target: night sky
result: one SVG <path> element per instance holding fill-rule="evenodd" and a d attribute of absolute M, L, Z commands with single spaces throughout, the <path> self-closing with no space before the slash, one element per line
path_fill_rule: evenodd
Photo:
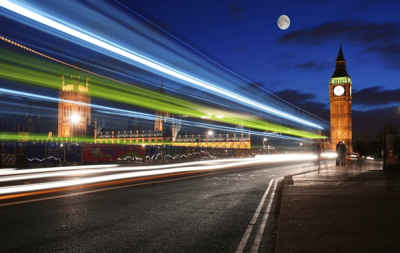
<path fill-rule="evenodd" d="M 347 69 L 353 83 L 353 138 L 375 138 L 387 123 L 392 123 L 396 127 L 400 127 L 400 113 L 399 109 L 400 91 L 400 20 L 398 13 L 400 1 L 322 1 L 318 0 L 286 1 L 239 1 L 187 0 L 105 1 L 114 7 L 113 12 L 108 13 L 96 5 L 101 1 L 81 1 L 81 5 L 92 8 L 93 12 L 80 14 L 88 16 L 88 21 L 81 20 L 74 15 L 74 8 L 71 1 L 60 2 L 65 9 L 60 11 L 74 22 L 93 28 L 107 26 L 102 19 L 96 20 L 94 13 L 100 17 L 120 16 L 115 10 L 119 10 L 125 15 L 148 20 L 144 22 L 148 28 L 179 44 L 184 45 L 189 50 L 195 50 L 238 75 L 258 85 L 297 106 L 329 122 L 329 80 L 334 70 L 335 62 L 341 41 L 343 53 L 347 63 Z M 105 69 L 114 64 L 106 58 L 50 35 L 26 28 L 21 24 L 10 20 L 3 15 L 0 33 L 36 49 L 67 61 L 73 59 L 73 64 L 93 61 L 103 61 Z M 134 38 L 115 27 L 115 34 L 118 39 L 127 45 L 136 43 Z M 281 30 L 277 25 L 278 17 L 284 14 L 290 18 L 290 27 L 286 30 Z M 262 101 L 263 97 L 262 93 L 252 94 Z M 152 88 L 157 87 L 161 81 L 155 80 Z M 233 90 L 240 90 L 240 87 L 229 87 Z M 240 85 L 246 86 L 244 81 Z"/>
<path fill-rule="evenodd" d="M 154 0 L 119 2 L 143 15 L 163 29 L 186 42 L 211 58 L 286 100 L 329 121 L 329 100 L 328 87 L 329 79 L 333 72 L 341 41 L 348 72 L 353 82 L 353 111 L 354 137 L 364 135 L 374 138 L 388 122 L 400 128 L 400 113 L 399 109 L 400 93 L 400 1 L 321 1 L 317 0 L 291 1 L 216 1 L 210 0 L 194 1 L 176 0 L 172 1 Z M 277 20 L 281 14 L 287 15 L 292 23 L 287 30 L 281 30 L 277 25 Z"/>

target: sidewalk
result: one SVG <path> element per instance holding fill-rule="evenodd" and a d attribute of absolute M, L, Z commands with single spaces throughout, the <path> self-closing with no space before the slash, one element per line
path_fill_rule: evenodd
<path fill-rule="evenodd" d="M 283 191 L 280 214 L 276 252 L 280 253 L 287 252 L 333 252 L 337 253 L 350 252 L 400 252 L 400 173 L 388 173 L 382 171 L 382 162 L 373 161 L 359 162 L 355 161 L 344 167 L 335 166 L 315 172 L 292 176 L 284 177 Z"/>

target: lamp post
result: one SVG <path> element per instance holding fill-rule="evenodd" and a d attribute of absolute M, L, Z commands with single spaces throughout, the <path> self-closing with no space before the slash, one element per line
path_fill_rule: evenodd
<path fill-rule="evenodd" d="M 208 147 L 208 143 L 210 136 L 214 135 L 213 134 L 213 131 L 209 130 L 208 133 L 207 143 L 207 147 Z"/>
<path fill-rule="evenodd" d="M 207 149 L 208 147 L 208 141 L 209 137 L 213 135 L 213 131 L 209 130 L 208 132 L 207 145 Z M 212 153 L 212 151 L 210 152 Z M 211 155 L 212 155 L 213 154 L 211 154 Z"/>
<path fill-rule="evenodd" d="M 74 113 L 71 117 L 71 122 L 72 126 L 71 131 L 71 142 L 72 144 L 73 136 L 73 131 L 74 123 L 80 122 L 79 121 L 79 115 L 75 114 Z"/>
<path fill-rule="evenodd" d="M 269 139 L 265 138 L 263 140 L 263 149 L 265 149 L 265 142 Z"/>

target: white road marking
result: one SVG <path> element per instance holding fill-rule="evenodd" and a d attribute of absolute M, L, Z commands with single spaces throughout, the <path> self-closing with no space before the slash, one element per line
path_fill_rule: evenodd
<path fill-rule="evenodd" d="M 263 217 L 261 221 L 258 232 L 254 241 L 250 252 L 253 253 L 257 253 L 263 236 L 265 230 L 266 224 L 268 220 L 271 208 L 274 197 L 275 193 L 274 195 L 277 185 L 277 180 L 275 180 L 274 189 L 273 187 L 272 193 L 269 200 Z"/>
<path fill-rule="evenodd" d="M 257 220 L 261 210 L 264 204 L 266 198 L 268 194 L 272 184 L 274 181 L 274 179 L 272 179 L 262 198 L 256 211 L 246 230 L 242 239 L 236 251 L 236 253 L 240 253 L 243 252 L 255 223 L 256 223 Z"/>

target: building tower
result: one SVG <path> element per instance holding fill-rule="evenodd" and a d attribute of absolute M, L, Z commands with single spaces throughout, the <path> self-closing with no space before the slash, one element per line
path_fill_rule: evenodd
<path fill-rule="evenodd" d="M 348 148 L 348 152 L 351 154 L 353 150 L 352 143 L 353 145 L 352 138 L 352 81 L 346 69 L 346 62 L 343 55 L 341 45 L 340 43 L 340 48 L 336 63 L 335 70 L 330 79 L 329 87 L 330 105 L 331 140 L 332 144 L 332 149 L 335 150 L 336 144 L 340 141 L 344 141 Z"/>
<path fill-rule="evenodd" d="M 169 116 L 170 116 L 168 112 L 158 111 L 156 111 L 156 116 L 154 124 L 154 131 L 159 132 L 163 132 L 163 120 L 165 124 L 166 123 Z M 163 80 L 161 83 L 160 90 L 160 94 L 164 96 L 165 94 L 164 88 L 163 85 Z"/>
<path fill-rule="evenodd" d="M 62 83 L 59 94 L 58 125 L 58 137 L 71 137 L 71 132 L 73 128 L 73 137 L 86 137 L 87 133 L 87 126 L 90 126 L 91 122 L 91 99 L 89 89 L 90 76 L 88 75 L 86 79 L 86 82 L 81 80 L 76 69 L 69 79 L 69 77 L 64 77 L 63 69 L 61 72 L 61 79 Z M 77 118 L 77 122 L 73 122 L 73 117 Z"/>

